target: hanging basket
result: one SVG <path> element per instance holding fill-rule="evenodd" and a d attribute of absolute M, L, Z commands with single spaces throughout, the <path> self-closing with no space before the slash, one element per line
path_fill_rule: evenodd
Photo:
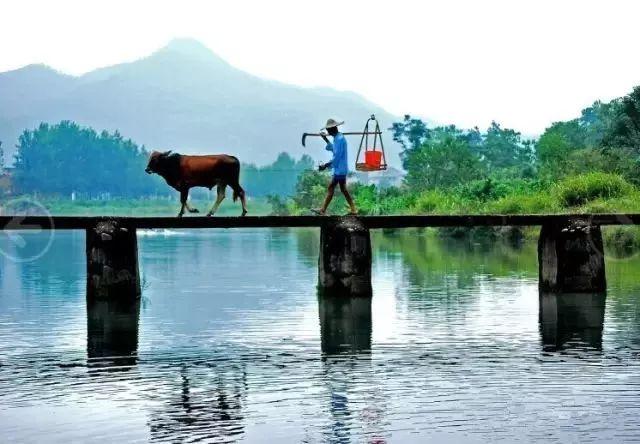
<path fill-rule="evenodd" d="M 366 122 L 356 158 L 356 163 L 355 167 L 357 171 L 366 172 L 370 172 L 386 170 L 387 166 L 382 139 L 382 135 L 379 124 L 374 115 L 372 115 Z M 369 142 L 369 123 L 375 122 L 373 134 L 373 141 Z M 361 153 L 363 153 L 363 161 L 361 161 Z"/>

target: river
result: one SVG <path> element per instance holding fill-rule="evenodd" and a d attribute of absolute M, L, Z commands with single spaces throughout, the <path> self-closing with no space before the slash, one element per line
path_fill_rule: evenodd
<path fill-rule="evenodd" d="M 603 442 L 640 441 L 640 278 L 640 257 L 606 258 L 608 294 L 572 295 L 538 295 L 536 245 L 516 247 L 475 245 L 449 240 L 418 230 L 373 234 L 373 296 L 369 299 L 318 298 L 316 291 L 319 232 L 312 230 L 242 230 L 146 231 L 138 233 L 143 294 L 140 304 L 86 302 L 84 232 L 26 233 L 17 240 L 0 235 L 0 430 L 2 442 L 370 442 Z"/>

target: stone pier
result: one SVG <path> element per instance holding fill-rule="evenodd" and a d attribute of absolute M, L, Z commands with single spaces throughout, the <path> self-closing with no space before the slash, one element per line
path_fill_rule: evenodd
<path fill-rule="evenodd" d="M 371 269 L 372 255 L 369 229 L 355 217 L 347 217 L 336 220 L 328 220 L 321 228 L 319 264 L 319 291 L 321 295 L 340 296 L 370 296 L 372 291 L 371 280 Z"/>
<path fill-rule="evenodd" d="M 98 221 L 93 227 L 86 229 L 87 279 L 87 300 L 106 299 L 135 300 L 139 298 L 141 294 L 138 261 L 138 253 L 136 231 L 134 227 L 125 226 L 117 220 L 107 220 Z"/>
<path fill-rule="evenodd" d="M 541 291 L 566 293 L 601 292 L 606 289 L 606 282 L 603 244 L 600 226 L 591 224 L 586 220 L 573 220 L 565 223 L 556 223 L 544 224 L 541 229 L 538 247 L 539 275 L 539 287 Z"/>

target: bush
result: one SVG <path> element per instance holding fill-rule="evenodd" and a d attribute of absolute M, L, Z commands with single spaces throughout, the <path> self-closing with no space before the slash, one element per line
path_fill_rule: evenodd
<path fill-rule="evenodd" d="M 615 257 L 624 257 L 637 250 L 640 249 L 640 228 L 635 226 L 617 226 L 615 227 L 606 227 L 603 231 L 603 238 L 605 245 Z"/>
<path fill-rule="evenodd" d="M 552 213 L 558 211 L 558 206 L 552 197 L 545 193 L 538 193 L 529 195 L 509 195 L 489 204 L 487 208 L 489 212 L 500 214 L 525 214 Z"/>
<path fill-rule="evenodd" d="M 557 193 L 560 204 L 565 207 L 578 206 L 594 200 L 600 198 L 608 199 L 622 196 L 633 191 L 633 186 L 627 182 L 619 175 L 599 172 L 594 172 L 568 178 L 559 183 L 557 189 Z"/>

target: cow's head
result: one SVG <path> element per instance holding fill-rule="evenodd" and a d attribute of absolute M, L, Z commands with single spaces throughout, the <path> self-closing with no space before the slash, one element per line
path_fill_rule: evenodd
<path fill-rule="evenodd" d="M 148 164 L 145 170 L 146 174 L 160 173 L 160 166 L 163 160 L 170 155 L 171 151 L 167 151 L 162 153 L 157 151 L 153 151 L 150 156 Z"/>

